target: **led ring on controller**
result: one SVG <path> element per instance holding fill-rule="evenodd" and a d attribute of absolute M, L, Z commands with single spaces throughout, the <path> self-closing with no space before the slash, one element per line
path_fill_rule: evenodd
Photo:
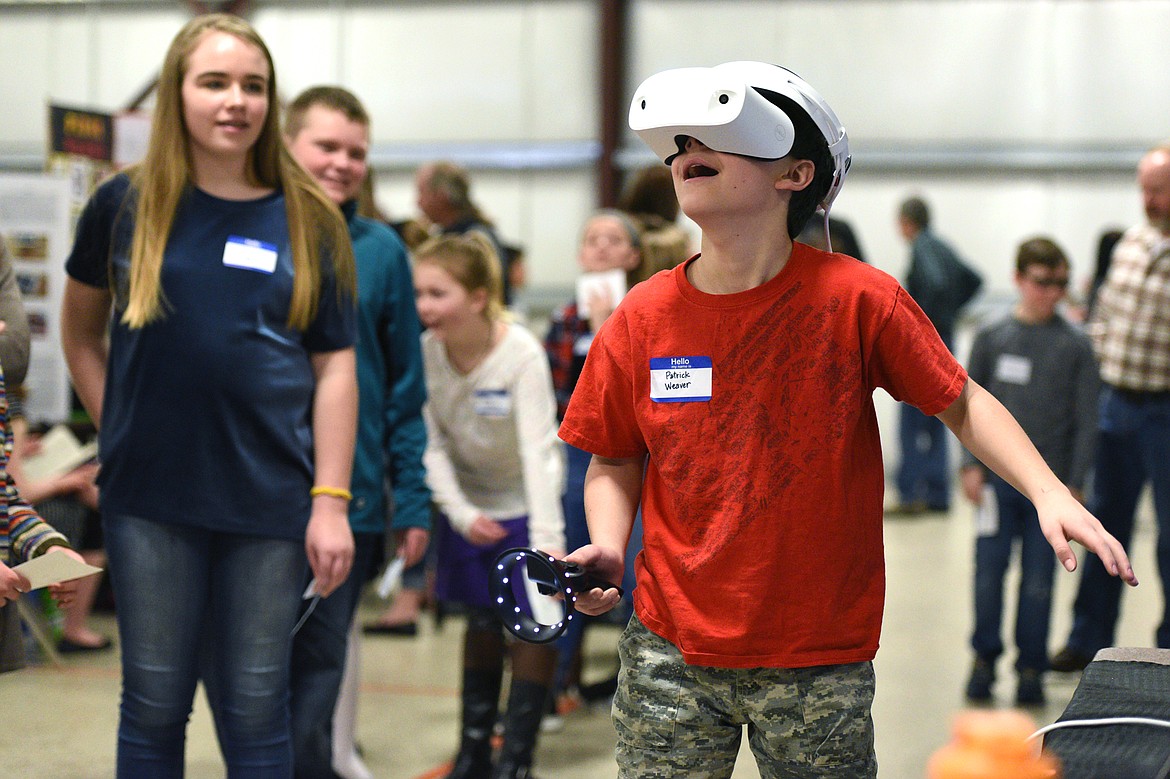
<path fill-rule="evenodd" d="M 598 587 L 605 589 L 616 589 L 622 594 L 621 588 L 595 578 L 579 565 L 559 560 L 539 550 L 519 547 L 504 551 L 497 557 L 489 581 L 492 600 L 504 625 L 513 635 L 527 642 L 541 644 L 553 641 L 561 635 L 575 615 L 575 604 L 578 592 Z M 513 581 L 514 573 L 522 566 L 529 580 L 535 584 L 539 594 L 549 596 L 561 593 L 564 612 L 562 619 L 550 624 L 541 623 L 520 605 L 515 587 L 522 584 Z"/>

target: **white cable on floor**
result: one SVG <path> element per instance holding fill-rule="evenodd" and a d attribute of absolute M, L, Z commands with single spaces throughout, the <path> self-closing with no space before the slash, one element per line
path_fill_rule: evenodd
<path fill-rule="evenodd" d="M 1053 723 L 1038 730 L 1026 739 L 1030 741 L 1049 732 L 1062 728 L 1081 727 L 1090 727 L 1112 725 L 1146 725 L 1165 728 L 1170 728 L 1170 721 L 1141 717 L 1119 717 L 1115 718 L 1088 719 L 1082 720 L 1069 720 Z"/>

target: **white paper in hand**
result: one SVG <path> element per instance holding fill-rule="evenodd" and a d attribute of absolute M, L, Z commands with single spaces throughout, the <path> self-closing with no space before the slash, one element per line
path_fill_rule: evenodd
<path fill-rule="evenodd" d="M 998 504 L 994 487 L 989 484 L 985 484 L 982 493 L 982 501 L 975 511 L 975 529 L 977 538 L 984 538 L 995 536 L 999 531 L 999 525 Z"/>
<path fill-rule="evenodd" d="M 402 575 L 405 565 L 404 557 L 395 557 L 387 566 L 378 584 L 377 591 L 378 595 L 383 599 L 387 599 L 393 591 L 397 589 L 401 582 Z"/>
<path fill-rule="evenodd" d="M 49 552 L 12 568 L 29 580 L 31 589 L 33 590 L 90 575 L 104 569 L 81 562 L 66 554 Z"/>
<path fill-rule="evenodd" d="M 589 306 L 590 299 L 596 295 L 608 300 L 611 309 L 617 306 L 627 292 L 626 281 L 626 272 L 620 269 L 587 273 L 578 278 L 576 290 L 578 317 L 585 318 L 590 317 Z"/>
<path fill-rule="evenodd" d="M 35 455 L 26 457 L 23 466 L 24 477 L 31 481 L 40 480 L 65 474 L 93 459 L 98 454 L 98 445 L 96 440 L 82 445 L 66 425 L 56 425 L 40 438 L 40 451 Z"/>

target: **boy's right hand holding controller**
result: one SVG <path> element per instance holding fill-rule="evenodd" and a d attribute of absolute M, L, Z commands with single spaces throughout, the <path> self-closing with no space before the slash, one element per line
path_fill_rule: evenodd
<path fill-rule="evenodd" d="M 595 578 L 611 582 L 621 582 L 625 569 L 623 553 L 619 550 L 605 548 L 595 544 L 589 544 L 576 550 L 565 558 L 565 562 L 578 564 L 584 568 Z M 584 614 L 595 616 L 605 613 L 617 606 L 622 596 L 619 590 L 615 588 L 605 589 L 595 588 L 589 591 L 579 593 L 573 608 Z"/>

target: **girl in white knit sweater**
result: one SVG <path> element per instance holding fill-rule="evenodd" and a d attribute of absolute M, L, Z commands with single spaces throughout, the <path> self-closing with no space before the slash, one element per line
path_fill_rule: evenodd
<path fill-rule="evenodd" d="M 564 476 L 563 451 L 557 437 L 556 409 L 548 362 L 540 342 L 522 326 L 506 321 L 502 301 L 499 265 L 488 242 L 474 233 L 437 238 L 416 250 L 414 276 L 419 317 L 426 330 L 421 339 L 429 399 L 424 412 L 429 437 L 425 458 L 428 483 L 445 521 L 436 528 L 439 558 L 436 588 L 438 599 L 464 604 L 468 617 L 463 656 L 462 720 L 460 749 L 449 778 L 490 776 L 499 779 L 527 776 L 556 657 L 555 648 L 518 642 L 511 647 L 512 673 L 503 745 L 493 767 L 490 738 L 495 721 L 504 661 L 505 637 L 489 597 L 488 576 L 497 554 L 510 547 L 533 546 L 560 558 L 564 554 L 564 526 L 560 501 Z"/>

